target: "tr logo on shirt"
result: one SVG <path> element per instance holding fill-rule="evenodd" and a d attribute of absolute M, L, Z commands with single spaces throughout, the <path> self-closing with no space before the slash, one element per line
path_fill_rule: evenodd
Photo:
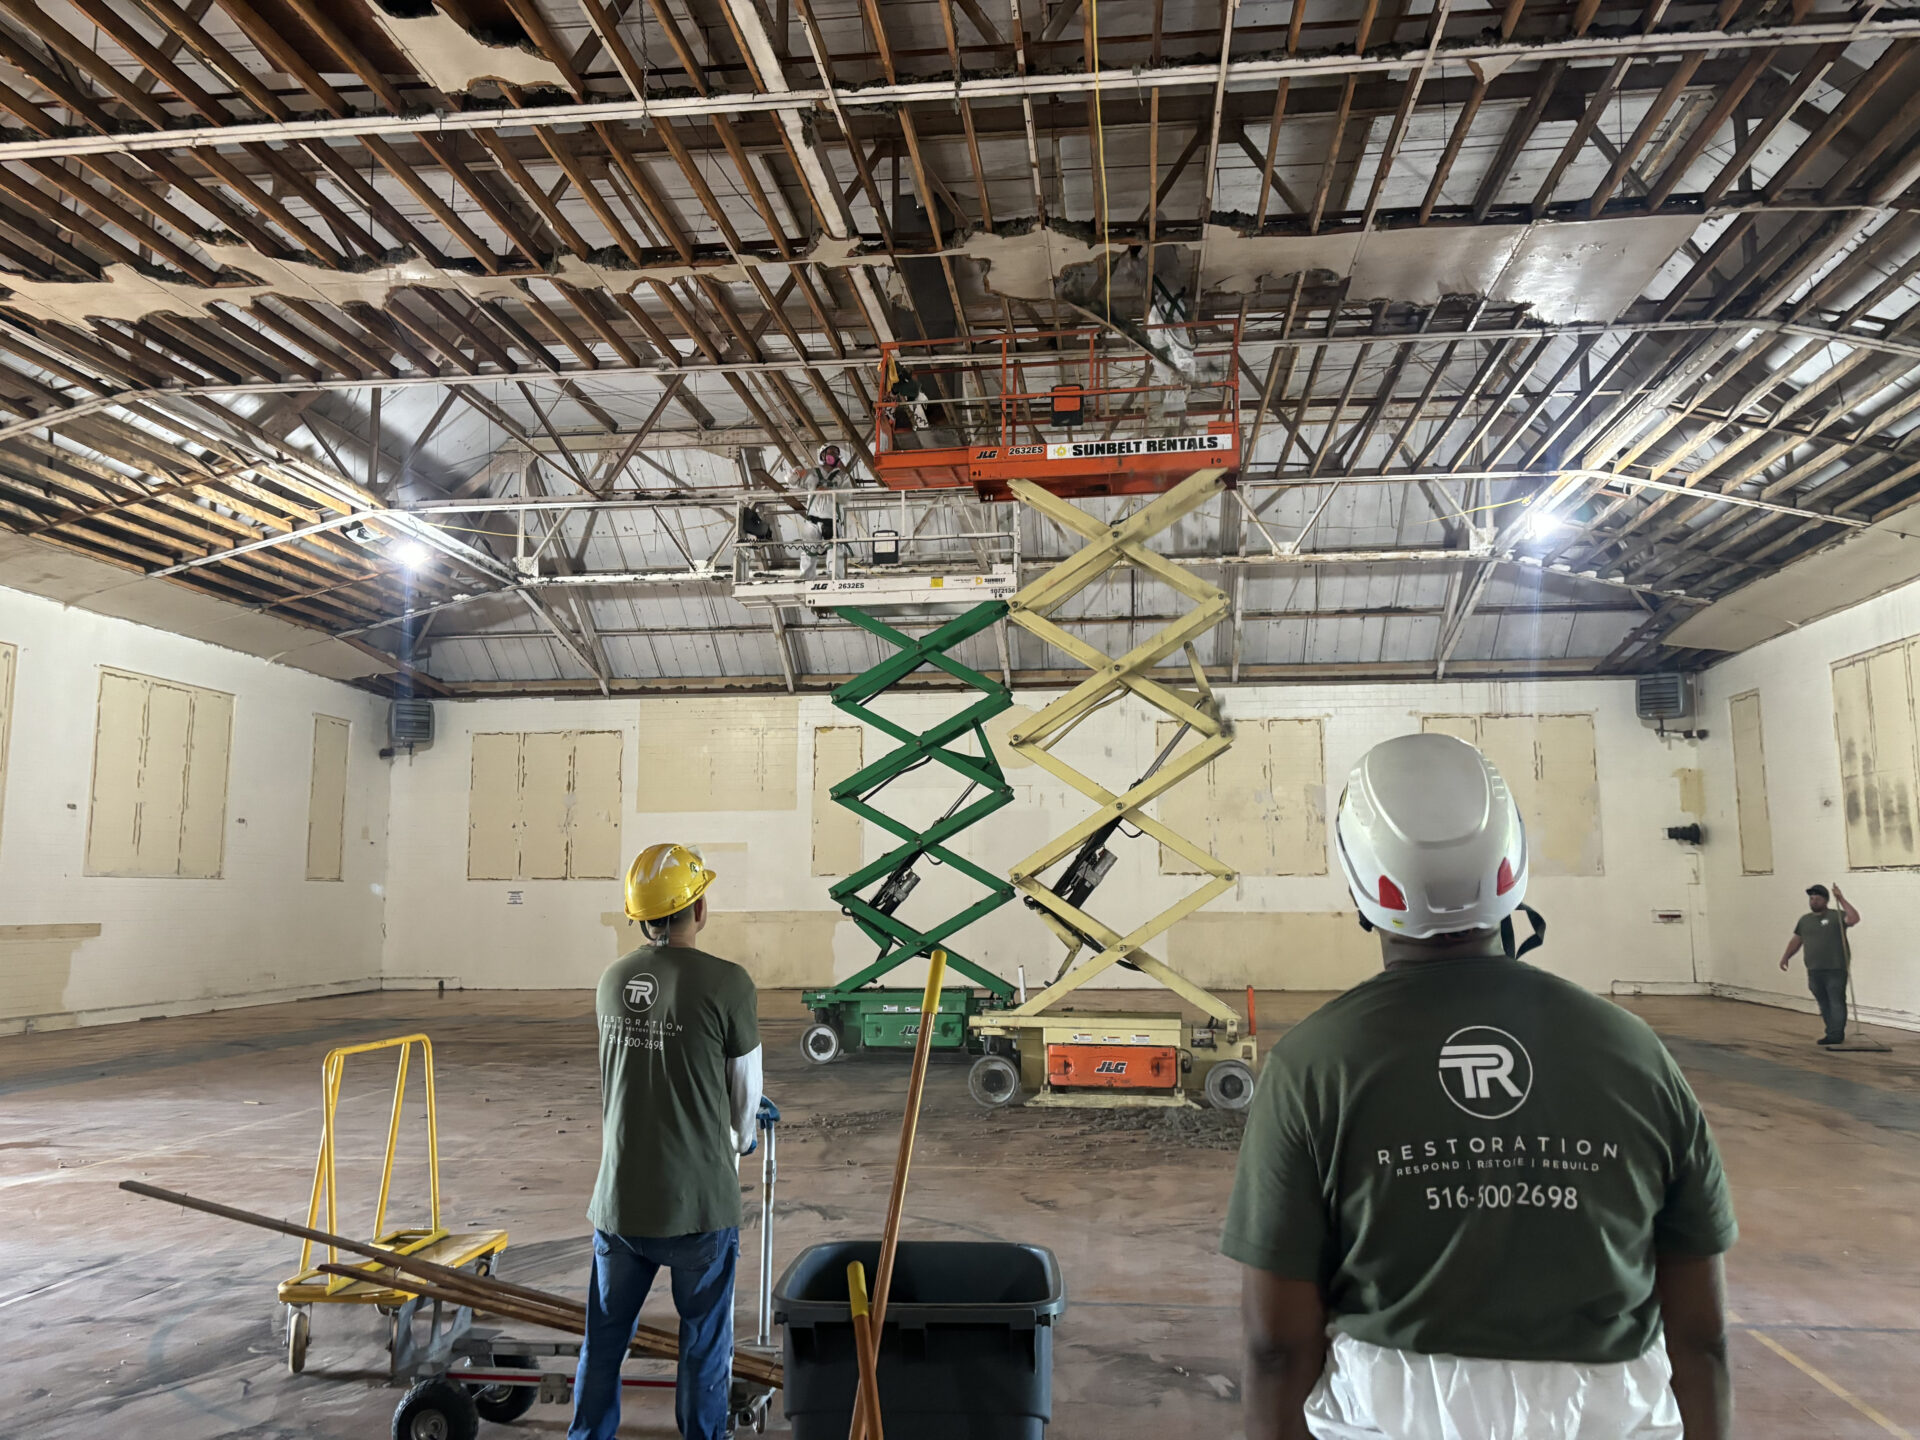
<path fill-rule="evenodd" d="M 1459 1029 L 1442 1044 L 1438 1061 L 1439 1079 L 1451 1102 L 1467 1113 L 1483 1119 L 1498 1119 L 1518 1111 L 1530 1092 L 1533 1076 L 1530 1056 L 1515 1037 L 1495 1027 L 1473 1026 Z"/>
<path fill-rule="evenodd" d="M 630 978 L 624 986 L 623 999 L 628 1009 L 638 1013 L 650 1009 L 657 998 L 659 987 L 656 977 L 650 974 L 642 974 Z"/>

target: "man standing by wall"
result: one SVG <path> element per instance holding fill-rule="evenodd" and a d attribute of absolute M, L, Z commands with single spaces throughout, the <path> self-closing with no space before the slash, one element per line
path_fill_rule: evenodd
<path fill-rule="evenodd" d="M 1390 739 L 1364 755 L 1339 803 L 1336 831 L 1341 866 L 1362 915 L 1381 934 L 1384 969 L 1293 1027 L 1270 1049 L 1248 1118 L 1221 1249 L 1243 1265 L 1246 1440 L 1732 1440 L 1721 1255 L 1735 1242 L 1734 1218 L 1717 1150 L 1692 1090 L 1647 1024 L 1614 1004 L 1518 959 L 1510 922 L 1528 887 L 1528 850 L 1519 813 L 1498 771 L 1465 741 L 1429 732 Z"/>
<path fill-rule="evenodd" d="M 1799 919 L 1779 964 L 1782 971 L 1788 970 L 1792 956 L 1804 949 L 1808 983 L 1825 1025 L 1825 1033 L 1816 1043 L 1823 1045 L 1838 1045 L 1846 1039 L 1849 945 L 1846 930 L 1860 923 L 1860 913 L 1848 902 L 1836 882 L 1829 897 L 1828 887 L 1816 883 L 1807 889 L 1809 911 Z M 1830 899 L 1838 900 L 1842 913 L 1836 914 L 1830 907 Z"/>
<path fill-rule="evenodd" d="M 670 1271 L 674 1304 L 680 1319 L 676 1421 L 685 1440 L 721 1440 L 730 1433 L 733 1295 L 741 1211 L 737 1157 L 753 1149 L 762 1080 L 756 989 L 745 969 L 693 948 L 707 915 L 705 894 L 716 877 L 695 851 L 676 843 L 644 850 L 626 876 L 626 913 L 641 923 L 649 943 L 612 964 L 600 980 L 596 1002 L 603 1101 L 603 1156 L 588 1216 L 594 1228 L 594 1256 L 569 1440 L 613 1440 L 620 1418 L 620 1371 L 652 1281 L 663 1266 Z"/>

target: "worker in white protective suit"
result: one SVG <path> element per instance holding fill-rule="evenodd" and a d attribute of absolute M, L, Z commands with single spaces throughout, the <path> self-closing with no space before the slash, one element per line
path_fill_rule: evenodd
<path fill-rule="evenodd" d="M 806 517 L 802 523 L 805 537 L 796 548 L 799 552 L 801 578 L 809 580 L 821 571 L 835 537 L 840 492 L 852 483 L 843 462 L 841 448 L 829 442 L 819 448 L 816 468 L 796 478 L 807 486 Z"/>
<path fill-rule="evenodd" d="M 1244 1266 L 1246 1440 L 1729 1440 L 1732 1434 L 1722 1259 L 1737 1231 L 1717 1148 L 1690 1086 L 1648 1025 L 1621 1008 L 1518 959 L 1544 937 L 1544 922 L 1524 905 L 1529 857 L 1520 815 L 1500 774 L 1471 744 L 1435 732 L 1388 739 L 1359 760 L 1338 807 L 1339 861 L 1366 927 L 1381 933 L 1384 970 L 1320 1009 L 1273 1044 L 1251 1106 L 1221 1248 Z M 1511 915 L 1524 909 L 1535 933 L 1516 951 Z"/>

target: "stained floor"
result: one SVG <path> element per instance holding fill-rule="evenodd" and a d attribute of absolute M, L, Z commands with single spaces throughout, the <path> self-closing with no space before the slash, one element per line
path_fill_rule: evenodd
<path fill-rule="evenodd" d="M 598 1133 L 593 1035 L 586 993 L 387 993 L 0 1040 L 0 1431 L 0 1436 L 216 1440 L 224 1436 L 383 1437 L 398 1393 L 386 1387 L 383 1322 L 366 1309 L 319 1310 L 306 1374 L 287 1373 L 275 1283 L 293 1269 L 298 1243 L 133 1197 L 114 1188 L 130 1177 L 286 1217 L 305 1214 L 319 1134 L 320 1059 L 329 1047 L 419 1030 L 436 1044 L 443 1218 L 453 1227 L 508 1227 L 507 1277 L 572 1291 L 581 1283 Z M 1660 998 L 1632 1002 L 1667 1038 L 1708 1107 L 1735 1185 L 1743 1236 L 1729 1263 L 1741 1440 L 1920 1436 L 1920 1078 L 1920 1036 L 1888 1031 L 1892 1055 L 1820 1053 L 1811 1018 L 1727 1001 Z M 1052 1247 L 1067 1274 L 1071 1305 L 1057 1332 L 1054 1435 L 1069 1439 L 1238 1435 L 1236 1273 L 1213 1249 L 1234 1160 L 1234 1130 L 1214 1116 L 1106 1118 L 1080 1111 L 979 1111 L 967 1094 L 963 1063 L 934 1068 L 907 1209 L 909 1236 L 1009 1238 Z M 791 995 L 767 996 L 768 1088 L 786 1111 L 776 1246 L 781 1263 L 813 1240 L 878 1232 L 897 1136 L 906 1067 L 892 1058 L 810 1067 L 796 1047 L 802 1018 Z M 343 1091 L 341 1229 L 368 1229 L 392 1075 L 375 1059 L 355 1062 Z M 394 1220 L 423 1211 L 426 1167 L 408 1145 L 395 1179 Z M 624 1435 L 672 1436 L 671 1401 L 653 1393 L 630 1403 Z M 1311 1008 L 1317 996 L 1262 996 L 1259 1010 L 1270 1031 Z M 741 1330 L 751 1329 L 756 1238 L 748 1234 L 740 1281 Z M 514 1427 L 534 1436 L 564 1434 L 565 1411 L 547 1404 Z M 648 1314 L 671 1325 L 663 1295 Z"/>

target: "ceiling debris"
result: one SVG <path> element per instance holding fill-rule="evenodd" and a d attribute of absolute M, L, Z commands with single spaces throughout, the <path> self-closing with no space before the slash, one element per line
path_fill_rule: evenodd
<path fill-rule="evenodd" d="M 1670 643 L 1698 649 L 1728 652 L 1740 651 L 1920 579 L 1920 515 L 1910 509 L 1866 528 L 1844 532 L 1838 541 L 1759 578 L 1690 616 L 1670 631 Z"/>
<path fill-rule="evenodd" d="M 856 243 L 824 237 L 795 261 L 765 261 L 743 254 L 743 262 L 671 263 L 637 267 L 587 261 L 570 255 L 560 257 L 548 271 L 486 275 L 432 264 L 415 256 L 339 270 L 304 261 L 267 256 L 239 243 L 206 242 L 199 249 L 216 268 L 253 277 L 256 283 L 209 286 L 151 275 L 129 264 L 109 265 L 100 280 L 37 280 L 6 274 L 2 282 L 13 293 L 3 302 L 36 319 L 57 322 L 78 318 L 134 322 L 156 314 L 205 315 L 214 303 L 245 306 L 268 296 L 295 297 L 332 306 L 359 305 L 383 308 L 395 292 L 417 287 L 459 293 L 477 300 L 524 301 L 524 283 L 544 279 L 610 296 L 627 295 L 644 285 L 692 279 L 728 284 L 745 283 L 750 268 L 786 271 L 794 262 L 831 268 L 889 264 L 887 257 L 860 254 Z"/>
<path fill-rule="evenodd" d="M 354 681 L 392 673 L 393 666 L 378 656 L 278 616 L 259 613 L 163 580 L 142 578 L 46 543 L 0 533 L 0 586 L 38 595 L 77 609 L 128 620 L 262 658 L 272 659 L 334 679 Z"/>
<path fill-rule="evenodd" d="M 1549 325 L 1610 320 L 1640 294 L 1650 279 L 1698 228 L 1697 216 L 1651 219 L 1401 229 L 1317 236 L 1249 235 L 1218 224 L 1206 227 L 1204 287 L 1235 295 L 1251 294 L 1302 271 L 1351 278 L 1350 298 L 1431 305 L 1448 295 L 1474 296 L 1527 308 L 1533 317 Z"/>
<path fill-rule="evenodd" d="M 1049 385 L 1083 384 L 1085 436 L 1239 430 L 1238 489 L 1169 535 L 1180 558 L 1216 569 L 1234 616 L 1199 658 L 1218 680 L 1616 673 L 1693 665 L 1920 574 L 1901 524 L 1920 482 L 1920 14 L 1821 0 L 1728 23 L 1715 0 L 1655 7 L 1510 5 L 1502 13 L 1341 0 L 1182 0 L 1101 8 L 1085 5 L 889 4 L 877 30 L 861 6 L 619 0 L 81 0 L 0 6 L 0 91 L 18 131 L 0 139 L 0 532 L 0 580 L 267 654 L 297 653 L 370 687 L 462 694 L 821 688 L 874 662 L 872 640 L 831 615 L 736 604 L 737 503 L 835 441 L 913 559 L 961 573 L 991 536 L 1039 564 L 1061 537 L 964 489 L 875 494 L 876 451 L 1059 438 Z M 1061 621 L 1110 649 L 1171 604 L 1151 586 L 1096 586 Z M 1058 656 L 1021 634 L 982 637 L 962 662 L 1027 685 L 1059 679 Z M 800 564 L 798 519 L 775 499 L 769 563 Z M 902 369 L 877 372 L 876 349 L 910 344 Z M 1089 501 L 1104 522 L 1133 502 Z"/>
<path fill-rule="evenodd" d="M 1053 299 L 1056 276 L 1073 267 L 1099 263 L 1104 255 L 1118 260 L 1126 254 L 1126 245 L 1100 245 L 1042 224 L 1012 235 L 976 231 L 951 253 L 980 262 L 985 287 L 996 296 L 1035 302 Z"/>
<path fill-rule="evenodd" d="M 461 94 L 486 81 L 520 87 L 565 88 L 565 76 L 558 65 L 531 48 L 483 42 L 448 15 L 439 12 L 412 18 L 393 15 L 377 0 L 367 8 L 421 76 L 446 94 Z"/>

